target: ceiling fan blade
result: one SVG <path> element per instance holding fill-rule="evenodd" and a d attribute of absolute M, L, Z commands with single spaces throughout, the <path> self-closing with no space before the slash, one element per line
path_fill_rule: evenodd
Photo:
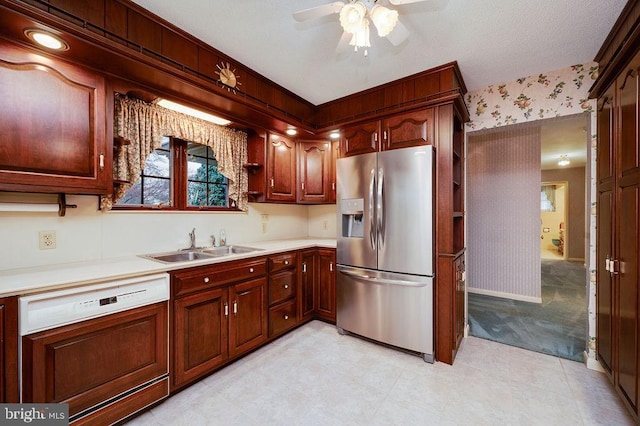
<path fill-rule="evenodd" d="M 328 4 L 315 7 L 295 12 L 293 14 L 294 19 L 300 22 L 313 19 L 319 18 L 327 15 L 339 13 L 345 3 L 341 1 L 337 1 Z"/>
<path fill-rule="evenodd" d="M 345 31 L 344 31 L 336 47 L 336 52 L 337 54 L 341 54 L 347 52 L 350 48 L 351 46 L 349 44 L 353 36 L 353 35 Z"/>
<path fill-rule="evenodd" d="M 389 41 L 395 46 L 399 45 L 406 40 L 409 36 L 409 31 L 406 27 L 402 22 L 398 21 L 394 29 L 386 36 Z"/>
<path fill-rule="evenodd" d="M 389 3 L 393 5 L 402 5 L 406 4 L 422 2 L 427 1 L 431 1 L 429 0 L 389 0 Z"/>

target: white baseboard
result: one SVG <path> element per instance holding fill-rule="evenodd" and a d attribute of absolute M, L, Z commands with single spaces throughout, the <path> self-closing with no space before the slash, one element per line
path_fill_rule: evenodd
<path fill-rule="evenodd" d="M 605 371 L 601 365 L 598 361 L 592 358 L 589 358 L 587 353 L 585 350 L 583 353 L 583 360 L 585 364 L 588 369 L 604 373 Z"/>
<path fill-rule="evenodd" d="M 501 292 L 490 290 L 480 289 L 469 287 L 467 287 L 468 292 L 478 294 L 496 297 L 503 298 L 540 304 L 542 301 L 541 297 L 536 297 L 509 293 Z"/>

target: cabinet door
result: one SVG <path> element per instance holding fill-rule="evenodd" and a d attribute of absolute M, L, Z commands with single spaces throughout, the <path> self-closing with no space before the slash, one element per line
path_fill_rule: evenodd
<path fill-rule="evenodd" d="M 455 342 L 456 348 L 459 348 L 464 335 L 465 323 L 465 285 L 465 259 L 464 254 L 457 258 L 454 262 L 455 292 L 454 316 L 455 318 Z"/>
<path fill-rule="evenodd" d="M 173 374 L 172 389 L 179 387 L 208 373 L 221 364 L 228 358 L 228 321 L 229 307 L 227 289 L 217 289 L 199 292 L 174 300 L 173 305 L 174 330 L 173 337 Z"/>
<path fill-rule="evenodd" d="M 0 190 L 15 191 L 98 194 L 105 194 L 110 191 L 112 175 L 112 141 L 108 143 L 105 133 L 106 90 L 104 78 L 92 72 L 57 60 L 47 59 L 7 43 L 1 43 L 0 51 L 0 139 Z"/>
<path fill-rule="evenodd" d="M 296 202 L 296 146 L 294 142 L 281 136 L 271 135 L 269 137 L 267 163 L 268 161 L 268 167 L 267 200 L 271 201 L 288 202 Z"/>
<path fill-rule="evenodd" d="M 0 375 L 0 403 L 15 403 L 19 402 L 18 380 L 18 334 L 17 330 L 18 326 L 18 316 L 17 297 L 12 298 L 0 299 L 0 367 L 2 371 Z"/>
<path fill-rule="evenodd" d="M 331 181 L 330 196 L 329 203 L 336 203 L 337 173 L 337 160 L 339 157 L 340 143 L 336 141 L 332 143 L 331 173 L 331 177 L 330 181 Z"/>
<path fill-rule="evenodd" d="M 266 278 L 259 278 L 231 286 L 229 289 L 230 317 L 229 331 L 229 346 L 230 356 L 235 356 L 251 349 L 259 345 L 265 341 L 267 337 L 267 282 Z"/>
<path fill-rule="evenodd" d="M 416 146 L 433 144 L 434 132 L 434 113 L 433 108 L 394 116 L 382 121 L 382 150 L 395 149 Z"/>
<path fill-rule="evenodd" d="M 132 386 L 153 380 L 168 372 L 168 316 L 167 301 L 25 336 L 22 341 L 22 401 L 40 403 L 69 403 L 69 415 L 74 415 L 129 390 Z M 144 405 L 135 408 L 141 409 Z"/>
<path fill-rule="evenodd" d="M 318 278 L 317 311 L 320 318 L 330 322 L 336 322 L 336 316 L 335 283 L 336 278 L 335 257 L 335 250 L 326 250 L 322 249 L 318 251 L 318 267 L 319 271 Z"/>
<path fill-rule="evenodd" d="M 378 121 L 368 123 L 360 124 L 345 128 L 343 134 L 341 141 L 341 156 L 344 157 L 367 153 L 378 152 L 380 144 L 379 140 L 380 130 L 380 122 Z"/>
<path fill-rule="evenodd" d="M 306 321 L 311 319 L 314 317 L 316 308 L 315 302 L 316 280 L 315 268 L 316 250 L 309 250 L 301 253 L 299 270 L 300 276 L 299 308 L 300 322 Z"/>
<path fill-rule="evenodd" d="M 315 142 L 299 142 L 297 147 L 298 151 L 298 194 L 297 202 L 301 203 L 329 203 L 331 196 L 331 159 L 332 152 L 331 147 L 331 143 L 327 141 L 319 141 Z"/>
<path fill-rule="evenodd" d="M 616 193 L 617 199 L 615 228 L 619 233 L 615 266 L 617 281 L 617 309 L 618 315 L 616 327 L 617 331 L 617 360 L 615 369 L 617 373 L 617 386 L 635 413 L 638 414 L 638 390 L 640 375 L 638 361 L 640 354 L 640 294 L 639 287 L 640 277 L 638 265 L 640 248 L 638 239 L 639 231 L 640 176 L 638 139 L 639 135 L 638 128 L 639 124 L 638 115 L 639 78 L 638 69 L 640 60 L 636 58 L 631 68 L 619 78 L 618 89 L 619 126 L 620 134 L 614 157 L 616 161 Z"/>
<path fill-rule="evenodd" d="M 597 208 L 597 265 L 596 272 L 597 276 L 596 299 L 596 350 L 598 360 L 609 376 L 613 375 L 614 311 L 614 291 L 612 274 L 608 271 L 608 259 L 613 258 L 614 251 L 613 242 L 613 232 L 614 204 L 613 187 L 614 171 L 612 162 L 613 158 L 613 140 L 612 136 L 613 124 L 613 88 L 599 99 L 597 115 L 598 122 L 597 165 L 597 187 L 598 191 Z"/>

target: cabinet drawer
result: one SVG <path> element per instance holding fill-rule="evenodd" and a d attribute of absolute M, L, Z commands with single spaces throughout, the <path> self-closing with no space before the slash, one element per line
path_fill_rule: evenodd
<path fill-rule="evenodd" d="M 273 307 L 269 311 L 269 337 L 282 333 L 296 326 L 297 322 L 296 320 L 297 316 L 296 301 L 292 300 Z"/>
<path fill-rule="evenodd" d="M 253 260 L 248 260 L 234 261 L 203 267 L 191 268 L 172 273 L 172 292 L 174 297 L 184 294 L 215 286 L 227 284 L 265 275 L 267 270 L 266 257 Z"/>
<path fill-rule="evenodd" d="M 269 269 L 271 273 L 277 272 L 281 270 L 290 269 L 295 267 L 297 262 L 297 253 L 293 252 L 294 253 L 286 253 L 281 255 L 269 257 Z"/>
<path fill-rule="evenodd" d="M 269 292 L 268 297 L 270 305 L 277 303 L 293 296 L 295 292 L 296 275 L 295 271 L 285 271 L 271 276 L 269 280 Z"/>

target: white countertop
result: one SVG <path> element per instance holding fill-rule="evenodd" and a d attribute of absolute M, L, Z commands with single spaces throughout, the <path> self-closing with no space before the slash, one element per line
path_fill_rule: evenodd
<path fill-rule="evenodd" d="M 119 279 L 191 267 L 225 262 L 233 260 L 267 255 L 276 253 L 315 247 L 323 248 L 336 248 L 336 239 L 294 239 L 243 243 L 237 245 L 260 249 L 259 251 L 201 260 L 170 263 L 163 263 L 136 256 L 130 256 L 93 261 L 71 263 L 4 270 L 0 270 L 0 297 L 21 295 L 69 287 L 106 282 Z"/>

